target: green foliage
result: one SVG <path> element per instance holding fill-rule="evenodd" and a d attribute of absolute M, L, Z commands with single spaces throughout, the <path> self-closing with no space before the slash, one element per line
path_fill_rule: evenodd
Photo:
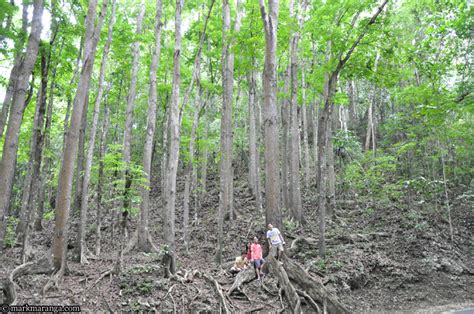
<path fill-rule="evenodd" d="M 5 247 L 13 247 L 15 246 L 17 237 L 16 236 L 16 228 L 18 224 L 19 220 L 19 219 L 13 216 L 9 216 L 7 220 L 7 227 L 4 239 L 4 243 Z"/>
<path fill-rule="evenodd" d="M 299 225 L 298 221 L 294 221 L 291 217 L 291 219 L 286 218 L 283 220 L 283 224 L 286 231 L 292 232 L 296 231 L 299 227 Z"/>
<path fill-rule="evenodd" d="M 341 179 L 349 190 L 363 198 L 376 199 L 381 199 L 387 202 L 390 195 L 387 191 L 386 187 L 394 178 L 396 174 L 396 158 L 389 155 L 382 155 L 380 151 L 376 157 L 374 157 L 372 152 L 367 152 L 361 160 L 356 160 L 348 164 L 343 171 Z M 389 186 L 394 189 L 392 196 L 396 194 L 397 191 L 396 186 Z"/>
<path fill-rule="evenodd" d="M 351 131 L 345 132 L 347 131 L 341 130 L 337 130 L 333 137 L 333 146 L 335 154 L 343 158 L 350 160 L 356 160 L 362 158 L 361 144 Z"/>
<path fill-rule="evenodd" d="M 131 162 L 128 168 L 123 159 L 122 149 L 122 145 L 113 144 L 109 146 L 109 149 L 103 158 L 104 170 L 104 178 L 111 178 L 105 182 L 105 191 L 112 191 L 103 201 L 114 204 L 119 204 L 117 209 L 123 211 L 127 211 L 132 215 L 138 214 L 141 201 L 140 188 L 148 188 L 148 183 L 144 172 L 141 165 Z M 125 174 L 127 170 L 132 181 L 130 188 L 126 191 L 125 186 Z M 128 201 L 130 204 L 129 208 L 125 208 L 121 205 Z"/>
<path fill-rule="evenodd" d="M 317 270 L 324 273 L 327 269 L 327 260 L 324 258 L 318 258 L 313 264 Z"/>
<path fill-rule="evenodd" d="M 49 210 L 51 211 L 47 211 L 43 213 L 43 220 L 47 221 L 51 221 L 54 218 L 55 214 L 54 210 Z"/>

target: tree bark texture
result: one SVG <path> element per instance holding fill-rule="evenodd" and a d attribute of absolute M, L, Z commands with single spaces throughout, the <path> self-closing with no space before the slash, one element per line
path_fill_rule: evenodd
<path fill-rule="evenodd" d="M 22 202 L 22 210 L 24 222 L 22 233 L 22 254 L 21 258 L 23 263 L 25 263 L 31 252 L 29 240 L 33 225 L 34 212 L 36 203 L 38 184 L 40 180 L 39 176 L 42 159 L 42 154 L 44 139 L 44 121 L 46 108 L 49 64 L 50 54 L 47 56 L 44 50 L 41 57 L 41 83 L 36 102 L 36 110 L 33 125 L 33 133 L 31 141 L 30 157 L 24 191 Z"/>
<path fill-rule="evenodd" d="M 153 148 L 154 139 L 156 124 L 157 98 L 157 71 L 161 48 L 161 31 L 162 1 L 158 0 L 156 2 L 156 9 L 154 30 L 155 36 L 154 48 L 149 72 L 150 78 L 147 121 L 147 128 L 145 137 L 145 141 L 143 153 L 143 168 L 146 178 L 146 185 L 148 186 L 141 187 L 141 191 L 142 199 L 140 215 L 140 221 L 138 225 L 138 248 L 142 251 L 148 252 L 151 248 L 149 228 L 149 200 L 151 176 L 151 171 Z"/>
<path fill-rule="evenodd" d="M 181 44 L 182 38 L 181 27 L 182 25 L 181 16 L 184 0 L 176 0 L 175 15 L 175 42 L 174 46 L 172 92 L 171 101 L 169 111 L 169 145 L 167 175 L 167 182 L 165 186 L 165 192 L 164 199 L 165 203 L 164 228 L 164 239 L 168 249 L 168 253 L 169 257 L 165 266 L 172 275 L 176 272 L 176 259 L 175 252 L 176 248 L 175 239 L 175 213 L 176 191 L 176 179 L 179 155 L 180 137 L 179 109 L 180 99 L 180 83 L 181 79 L 180 66 Z"/>
<path fill-rule="evenodd" d="M 0 176 L 2 180 L 0 184 L 0 252 L 3 248 L 3 242 L 6 229 L 8 209 L 12 190 L 17 158 L 18 143 L 21 124 L 25 107 L 26 92 L 29 78 L 33 70 L 37 57 L 42 27 L 43 0 L 35 0 L 34 5 L 32 25 L 27 47 L 24 58 L 19 66 L 17 79 L 13 92 L 7 129 L 5 136 L 2 159 L 0 162 Z"/>
<path fill-rule="evenodd" d="M 104 21 L 108 1 L 104 0 L 96 27 L 94 23 L 96 15 L 97 0 L 90 0 L 85 23 L 86 29 L 86 34 L 84 42 L 82 69 L 73 105 L 71 117 L 71 122 L 66 135 L 65 144 L 59 178 L 55 212 L 55 225 L 53 239 L 53 263 L 56 271 L 63 272 L 66 264 L 67 227 L 71 202 L 71 197 L 74 166 L 77 155 L 77 151 L 79 142 L 79 133 L 81 125 L 81 120 L 85 106 L 89 88 L 97 46 L 101 29 Z"/>
<path fill-rule="evenodd" d="M 220 190 L 218 219 L 218 240 L 217 247 L 216 260 L 220 265 L 223 248 L 223 228 L 225 215 L 229 214 L 230 220 L 234 219 L 234 211 L 232 202 L 233 186 L 233 173 L 232 164 L 233 142 L 232 120 L 233 95 L 234 73 L 234 55 L 232 51 L 231 28 L 231 22 L 230 5 L 229 0 L 222 0 L 223 18 L 222 34 L 223 38 L 222 61 L 222 72 L 223 96 L 221 116 L 221 148 L 220 171 Z M 236 33 L 240 30 L 240 18 L 239 7 L 237 7 L 237 17 L 235 22 L 234 29 Z M 239 5 L 237 0 L 237 6 Z"/>
<path fill-rule="evenodd" d="M 290 140 L 290 107 L 291 105 L 288 96 L 290 93 L 290 67 L 288 67 L 284 75 L 284 90 L 283 90 L 285 97 L 280 101 L 282 106 L 281 111 L 282 137 L 281 164 L 282 171 L 281 176 L 281 186 L 282 204 L 287 211 L 290 207 L 289 182 L 289 162 Z"/>
<path fill-rule="evenodd" d="M 303 156 L 304 174 L 303 179 L 304 177 L 304 186 L 307 190 L 309 187 L 311 175 L 310 159 L 309 146 L 309 139 L 308 141 L 309 135 L 310 125 L 308 122 L 307 106 L 306 97 L 306 87 L 304 67 L 303 66 L 302 73 L 302 82 L 301 86 L 302 90 L 302 113 L 301 118 L 302 122 L 303 142 Z"/>
<path fill-rule="evenodd" d="M 259 211 L 262 211 L 261 204 L 260 188 L 259 159 L 259 152 L 257 142 L 257 129 L 258 131 L 256 114 L 257 100 L 256 85 L 255 74 L 253 70 L 250 70 L 248 75 L 249 93 L 249 103 L 248 107 L 249 113 L 249 154 L 250 158 L 249 165 L 249 181 L 250 191 L 256 200 L 256 203 Z"/>
<path fill-rule="evenodd" d="M 97 129 L 100 111 L 100 105 L 102 101 L 105 85 L 105 73 L 107 68 L 108 56 L 112 39 L 113 30 L 115 19 L 116 1 L 112 0 L 112 10 L 110 20 L 108 26 L 108 33 L 103 52 L 99 77 L 98 90 L 94 105 L 92 121 L 90 132 L 86 159 L 82 184 L 82 192 L 80 206 L 80 219 L 78 231 L 77 255 L 81 264 L 87 263 L 86 252 L 87 254 L 86 236 L 87 216 L 88 212 L 89 194 L 89 186 L 92 167 L 93 156 L 96 139 Z"/>
<path fill-rule="evenodd" d="M 114 271 L 117 273 L 121 272 L 122 259 L 127 229 L 127 221 L 131 205 L 130 189 L 132 184 L 132 174 L 130 169 L 131 157 L 132 126 L 133 122 L 133 112 L 135 105 L 137 80 L 140 54 L 140 42 L 137 38 L 132 45 L 132 65 L 130 83 L 128 92 L 125 123 L 123 139 L 123 160 L 125 165 L 125 169 L 123 174 L 124 178 L 124 184 L 122 204 L 122 209 L 120 227 L 120 233 L 119 248 Z M 137 18 L 136 30 L 136 34 L 140 35 L 142 31 L 142 25 L 145 13 L 145 2 L 142 0 Z"/>
<path fill-rule="evenodd" d="M 291 151 L 289 155 L 290 156 L 289 187 L 290 213 L 292 218 L 299 223 L 303 223 L 302 203 L 301 199 L 300 176 L 299 172 L 300 168 L 300 138 L 298 112 L 298 48 L 299 36 L 300 38 L 298 27 L 295 28 L 290 41 L 290 77 L 291 85 L 290 108 L 290 134 L 291 138 L 290 145 Z M 297 0 L 292 0 L 290 3 L 290 18 L 295 17 L 295 6 L 297 6 Z"/>
<path fill-rule="evenodd" d="M 264 26 L 265 36 L 265 58 L 263 79 L 264 101 L 264 143 L 265 151 L 264 155 L 265 165 L 265 193 L 266 201 L 265 205 L 266 213 L 266 224 L 273 222 L 277 226 L 281 227 L 282 221 L 280 207 L 280 186 L 279 155 L 278 130 L 276 98 L 277 85 L 276 68 L 277 24 L 278 26 L 279 0 L 269 0 L 268 5 L 268 15 L 265 7 L 264 0 L 259 0 L 261 14 Z"/>

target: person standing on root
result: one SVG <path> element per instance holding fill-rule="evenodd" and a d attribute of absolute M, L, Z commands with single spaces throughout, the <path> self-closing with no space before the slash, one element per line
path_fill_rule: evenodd
<path fill-rule="evenodd" d="M 278 228 L 274 227 L 271 223 L 269 224 L 268 225 L 268 230 L 266 234 L 266 237 L 268 240 L 270 248 L 270 254 L 271 254 L 277 258 L 277 260 L 281 260 L 281 254 L 282 254 L 284 250 L 283 246 L 285 242 Z M 275 254 L 275 251 L 277 251 L 277 254 Z"/>
<path fill-rule="evenodd" d="M 261 272 L 261 268 L 264 262 L 262 255 L 262 248 L 260 244 L 258 242 L 258 238 L 254 236 L 253 242 L 251 245 L 250 250 L 251 254 L 251 258 L 250 260 L 254 267 L 257 276 L 257 280 L 261 280 L 263 274 Z"/>

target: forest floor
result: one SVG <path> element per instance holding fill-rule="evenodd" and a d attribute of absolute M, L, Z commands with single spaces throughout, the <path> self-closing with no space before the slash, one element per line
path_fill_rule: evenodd
<path fill-rule="evenodd" d="M 335 219 L 327 225 L 328 256 L 321 260 L 316 246 L 304 247 L 293 255 L 309 273 L 321 280 L 327 289 L 335 294 L 351 312 L 374 312 L 439 313 L 474 307 L 474 212 L 468 199 L 460 197 L 452 203 L 454 242 L 450 241 L 448 225 L 441 209 L 424 208 L 410 209 L 373 203 L 369 205 L 353 200 L 340 201 Z M 182 235 L 182 197 L 177 204 L 177 265 L 181 276 L 171 280 L 164 279 L 160 254 L 131 252 L 124 256 L 122 275 L 96 281 L 103 273 L 111 268 L 116 258 L 117 236 L 111 234 L 112 212 L 107 215 L 103 227 L 103 251 L 99 257 L 89 260 L 89 264 L 82 265 L 69 259 L 69 271 L 59 290 L 51 290 L 42 296 L 42 288 L 49 279 L 47 275 L 27 275 L 17 279 L 18 304 L 48 304 L 55 305 L 78 304 L 86 312 L 109 312 L 149 310 L 186 312 L 215 311 L 220 307 L 216 292 L 210 278 L 216 279 L 225 294 L 234 281 L 234 276 L 214 263 L 217 228 L 215 219 L 218 207 L 218 190 L 210 181 L 209 192 L 201 206 L 197 221 L 193 220 L 195 212 L 191 212 L 190 242 L 189 255 L 185 252 Z M 240 253 L 247 238 L 257 235 L 263 239 L 265 230 L 264 216 L 255 209 L 255 203 L 243 182 L 236 181 L 234 204 L 240 218 L 225 223 L 225 262 L 231 262 Z M 280 299 L 276 280 L 270 272 L 262 286 L 255 280 L 243 285 L 241 292 L 225 298 L 234 312 L 276 312 L 289 307 L 285 299 Z M 287 221 L 284 233 L 288 249 L 295 238 L 317 240 L 317 199 L 315 195 L 304 195 L 304 207 L 307 224 L 301 227 Z M 151 220 L 150 229 L 157 245 L 161 244 L 160 235 L 162 231 L 160 190 L 155 184 L 151 191 Z M 0 278 L 4 278 L 19 264 L 21 247 L 13 247 L 0 257 Z M 44 224 L 46 229 L 33 239 L 37 258 L 50 249 L 53 220 Z M 95 227 L 91 227 L 88 239 L 90 249 L 95 241 Z M 73 212 L 71 230 L 75 230 L 79 214 Z M 130 236 L 136 227 L 136 218 L 131 218 Z M 74 232 L 70 232 L 70 245 L 74 245 Z M 90 222 L 95 219 L 93 210 Z"/>

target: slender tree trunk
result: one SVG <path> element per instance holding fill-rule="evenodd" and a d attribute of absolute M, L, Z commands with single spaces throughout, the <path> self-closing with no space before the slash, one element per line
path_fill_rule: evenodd
<path fill-rule="evenodd" d="M 365 151 L 368 151 L 370 147 L 370 143 L 372 140 L 372 147 L 375 157 L 375 153 L 376 147 L 374 122 L 373 113 L 373 109 L 376 104 L 376 100 L 377 90 L 376 86 L 374 84 L 373 89 L 372 98 L 368 109 L 367 118 L 368 122 L 367 123 L 367 132 L 365 146 Z M 380 55 L 380 52 L 377 52 L 374 68 L 374 73 L 378 72 L 377 71 L 378 64 Z"/>
<path fill-rule="evenodd" d="M 161 178 L 162 176 L 161 185 L 161 191 L 163 197 L 166 193 L 166 186 L 168 179 L 167 170 L 168 162 L 169 142 L 168 138 L 170 137 L 168 135 L 169 131 L 169 105 L 167 101 L 167 106 L 165 110 L 165 115 L 163 123 L 163 138 L 162 145 L 163 153 L 162 151 L 161 173 Z"/>
<path fill-rule="evenodd" d="M 328 177 L 330 174 L 329 167 L 327 163 L 328 154 L 333 154 L 332 147 L 331 122 L 333 106 L 333 99 L 336 89 L 338 77 L 339 73 L 344 67 L 354 51 L 368 31 L 369 27 L 374 24 L 377 18 L 383 10 L 389 0 L 385 0 L 378 8 L 369 21 L 347 51 L 344 56 L 339 56 L 339 60 L 334 71 L 326 75 L 324 93 L 324 109 L 320 116 L 318 134 L 319 138 L 318 143 L 318 159 L 320 170 L 318 175 L 319 209 L 319 250 L 320 256 L 324 257 L 326 252 L 325 240 L 326 216 L 326 211 L 328 204 L 330 198 L 328 194 Z M 326 60 L 328 63 L 331 53 L 331 44 L 329 41 Z M 332 208 L 328 211 L 331 212 Z"/>
<path fill-rule="evenodd" d="M 180 65 L 181 43 L 182 38 L 181 29 L 181 14 L 184 2 L 183 0 L 176 0 L 175 15 L 175 34 L 174 57 L 174 64 L 172 86 L 172 93 L 169 114 L 169 129 L 170 140 L 168 161 L 167 174 L 167 183 L 165 186 L 165 192 L 164 199 L 165 203 L 164 228 L 164 240 L 168 248 L 167 255 L 167 262 L 165 266 L 165 275 L 169 277 L 169 273 L 173 274 L 176 272 L 175 239 L 175 213 L 176 191 L 176 179 L 179 155 L 180 135 L 179 110 L 180 98 Z"/>
<path fill-rule="evenodd" d="M 55 18 L 56 10 L 54 2 L 52 11 L 53 17 L 53 22 L 51 38 L 49 44 L 49 48 L 42 49 L 41 66 L 41 82 L 36 101 L 37 101 L 33 130 L 32 142 L 30 152 L 30 161 L 27 176 L 29 183 L 25 184 L 22 205 L 23 220 L 24 224 L 23 229 L 22 248 L 22 261 L 24 264 L 31 254 L 30 236 L 34 225 L 34 216 L 37 202 L 39 185 L 41 181 L 40 175 L 46 129 L 44 120 L 45 116 L 47 98 L 48 78 L 51 61 L 52 50 L 54 49 L 55 42 L 58 31 L 58 25 Z M 47 124 L 51 124 L 51 120 L 52 108 L 48 108 L 48 116 Z M 51 107 L 52 103 L 48 105 Z"/>
<path fill-rule="evenodd" d="M 194 149 L 194 144 L 196 139 L 196 135 L 201 107 L 200 92 L 201 94 L 200 85 L 200 62 L 202 49 L 204 42 L 207 25 L 215 0 L 213 0 L 210 5 L 205 19 L 203 32 L 201 34 L 198 50 L 194 62 L 191 81 L 185 94 L 181 106 L 179 122 L 181 124 L 184 109 L 192 92 L 194 81 L 198 85 L 195 102 L 197 105 L 195 109 L 191 138 L 189 145 L 190 160 L 189 160 L 185 170 L 185 180 L 184 203 L 183 225 L 184 241 L 186 253 L 189 253 L 188 233 L 189 215 L 189 209 L 191 185 L 194 173 L 193 169 Z"/>
<path fill-rule="evenodd" d="M 222 61 L 222 72 L 223 96 L 221 116 L 221 149 L 220 172 L 220 191 L 218 219 L 218 237 L 217 250 L 215 259 L 218 264 L 221 263 L 223 247 L 223 234 L 224 218 L 226 214 L 229 214 L 230 219 L 234 219 L 234 213 L 232 201 L 233 187 L 232 156 L 233 141 L 232 122 L 233 89 L 234 77 L 234 55 L 231 50 L 232 46 L 230 34 L 231 26 L 230 4 L 229 0 L 223 0 L 222 4 L 223 14 L 223 26 L 222 30 L 223 38 Z M 240 28 L 240 23 L 239 8 L 237 8 L 238 15 L 235 24 L 235 31 L 238 32 L 237 28 Z"/>
<path fill-rule="evenodd" d="M 47 182 L 50 182 L 50 167 L 51 157 L 47 156 L 43 156 L 43 163 L 40 172 L 38 186 L 32 193 L 36 194 L 37 200 L 36 212 L 34 226 L 35 231 L 42 231 L 42 220 L 43 216 Z M 43 141 L 43 147 L 50 148 L 50 144 L 51 140 L 50 136 L 50 132 L 52 120 L 53 104 L 56 78 L 57 66 L 59 62 L 57 59 L 55 63 L 52 67 L 52 74 L 50 83 L 48 104 L 43 133 L 44 140 Z M 55 2 L 52 9 L 53 17 L 53 28 L 55 31 L 50 41 L 50 45 L 54 45 L 56 38 L 59 28 L 56 18 L 56 12 L 57 8 Z M 55 46 L 51 47 L 48 59 L 48 72 L 51 67 L 51 62 L 53 59 L 52 52 L 54 52 L 54 59 L 61 55 L 65 42 L 64 36 L 61 41 L 61 45 L 57 54 L 55 52 Z"/>
<path fill-rule="evenodd" d="M 355 85 L 353 80 L 349 80 L 347 83 L 347 92 L 349 100 L 348 117 L 347 116 L 348 124 L 348 129 L 353 130 L 355 129 L 355 126 L 357 122 L 356 105 L 356 96 Z"/>
<path fill-rule="evenodd" d="M 290 124 L 290 100 L 287 98 L 290 93 L 290 69 L 289 65 L 285 72 L 284 77 L 284 93 L 285 97 L 281 101 L 282 107 L 281 111 L 282 135 L 282 144 L 281 161 L 282 173 L 281 177 L 282 201 L 283 207 L 288 210 L 290 207 L 289 182 L 289 160 L 290 140 L 289 136 Z"/>
<path fill-rule="evenodd" d="M 208 106 L 205 107 L 205 111 L 204 116 L 205 124 L 203 138 L 204 142 L 203 153 L 203 160 L 201 178 L 201 198 L 202 198 L 206 195 L 207 181 L 207 172 L 208 162 L 209 156 L 208 158 L 209 151 L 208 147 L 209 147 L 208 141 L 209 125 L 209 109 L 212 105 L 213 103 L 212 102 L 209 98 L 209 91 L 207 94 L 208 102 L 211 102 Z"/>
<path fill-rule="evenodd" d="M 309 189 L 309 185 L 311 176 L 310 159 L 308 136 L 309 131 L 310 127 L 308 121 L 307 107 L 306 96 L 306 91 L 305 72 L 303 67 L 302 72 L 302 120 L 303 142 L 303 154 L 304 174 L 303 179 L 304 177 L 304 185 L 306 189 Z"/>
<path fill-rule="evenodd" d="M 332 108 L 332 96 L 335 91 L 335 86 L 337 82 L 337 74 L 332 73 L 328 78 L 325 85 L 324 100 L 324 108 L 319 118 L 318 139 L 318 164 L 320 168 L 318 175 L 319 213 L 320 217 L 319 228 L 320 235 L 319 248 L 319 252 L 321 256 L 325 256 L 325 241 L 324 237 L 325 233 L 325 221 L 327 208 L 328 184 L 329 170 L 327 163 L 328 154 L 333 153 L 329 151 L 330 145 L 330 140 Z"/>
<path fill-rule="evenodd" d="M 3 248 L 3 244 L 7 221 L 7 216 L 15 172 L 20 128 L 25 107 L 25 92 L 27 89 L 28 79 L 32 73 L 36 60 L 39 47 L 40 37 L 42 26 L 43 0 L 35 0 L 34 5 L 32 25 L 27 47 L 24 58 L 19 66 L 17 81 L 14 88 L 10 109 L 10 116 L 4 141 L 2 160 L 0 162 L 0 176 L 2 179 L 0 183 L 0 252 Z"/>
<path fill-rule="evenodd" d="M 82 65 L 82 69 L 72 109 L 71 122 L 66 136 L 65 145 L 59 177 L 55 214 L 56 219 L 53 240 L 53 262 L 55 270 L 59 272 L 59 277 L 63 275 L 66 265 L 66 259 L 67 227 L 69 216 L 74 166 L 77 154 L 82 115 L 85 108 L 96 51 L 97 44 L 106 12 L 107 4 L 107 0 L 103 1 L 102 8 L 95 28 L 94 23 L 96 16 L 96 12 L 97 0 L 90 0 L 88 11 L 85 22 L 86 34 L 84 42 L 84 52 Z"/>
<path fill-rule="evenodd" d="M 313 145 L 314 153 L 313 151 L 314 157 L 314 176 L 316 184 L 318 184 L 319 171 L 320 167 L 318 161 L 318 143 L 319 135 L 318 137 L 319 121 L 319 116 L 320 110 L 318 101 L 314 97 L 313 102 L 313 116 L 314 114 L 313 121 Z"/>
<path fill-rule="evenodd" d="M 278 20 L 279 4 L 278 0 L 269 0 L 268 5 L 268 16 L 265 7 L 264 0 L 259 0 L 261 14 L 264 26 L 265 36 L 265 61 L 263 78 L 264 100 L 264 142 L 265 152 L 264 156 L 265 162 L 265 172 L 266 222 L 267 224 L 272 222 L 276 225 L 281 227 L 282 222 L 281 218 L 280 203 L 280 187 L 279 162 L 278 127 L 277 118 L 278 116 L 276 102 L 277 90 L 276 63 L 277 31 Z"/>
<path fill-rule="evenodd" d="M 442 169 L 443 177 L 444 189 L 446 200 L 446 204 L 448 220 L 451 243 L 452 242 L 454 241 L 453 234 L 453 229 L 451 215 L 450 201 L 449 200 L 447 182 L 445 166 L 445 162 L 443 154 L 441 156 Z M 438 144 L 439 146 L 439 141 Z"/>
<path fill-rule="evenodd" d="M 96 236 L 95 255 L 99 257 L 101 250 L 101 232 L 103 211 L 102 210 L 104 206 L 102 200 L 103 196 L 104 174 L 104 161 L 103 159 L 106 153 L 107 149 L 107 137 L 110 123 L 109 116 L 109 110 L 106 100 L 104 108 L 104 114 L 102 126 L 102 130 L 100 142 L 99 159 L 98 179 L 97 190 L 97 206 L 96 210 L 97 214 L 96 231 Z"/>
<path fill-rule="evenodd" d="M 161 29 L 162 1 L 158 0 L 156 2 L 155 28 L 154 32 L 155 36 L 154 48 L 150 68 L 150 80 L 148 106 L 147 125 L 143 155 L 143 168 L 147 181 L 147 186 L 141 188 L 142 199 L 140 217 L 140 221 L 138 227 L 138 246 L 140 250 L 146 252 L 150 251 L 152 244 L 148 226 L 149 226 L 149 196 L 151 185 L 151 171 L 153 148 L 154 139 L 156 124 L 157 90 L 157 71 L 161 48 Z"/>
<path fill-rule="evenodd" d="M 299 170 L 300 160 L 299 156 L 300 152 L 299 140 L 298 103 L 298 52 L 299 30 L 294 28 L 290 43 L 290 76 L 291 86 L 290 109 L 290 137 L 291 135 L 290 147 L 291 151 L 290 156 L 289 186 L 290 194 L 290 209 L 291 217 L 299 223 L 303 223 L 303 219 Z M 295 13 L 296 0 L 292 0 L 290 3 L 290 17 L 294 17 Z"/>
<path fill-rule="evenodd" d="M 81 264 L 88 263 L 86 255 L 87 254 L 86 235 L 87 218 L 89 198 L 89 186 L 92 167 L 93 156 L 96 138 L 97 128 L 100 111 L 100 103 L 101 103 L 104 90 L 105 72 L 107 68 L 108 55 L 112 39 L 113 28 L 115 21 L 116 0 L 112 0 L 112 11 L 110 20 L 108 26 L 108 33 L 107 40 L 104 47 L 99 77 L 98 92 L 95 100 L 93 114 L 86 159 L 83 178 L 81 195 L 80 208 L 80 220 L 78 230 L 77 249 L 76 253 Z"/>
<path fill-rule="evenodd" d="M 50 166 L 51 158 L 48 156 L 44 156 L 44 161 L 42 167 L 40 178 L 40 181 L 38 189 L 37 213 L 35 218 L 34 227 L 36 231 L 42 231 L 42 218 L 44 210 L 44 204 L 46 193 L 46 186 L 49 181 L 50 173 Z M 44 129 L 44 147 L 49 148 L 50 146 L 50 132 L 52 116 L 55 85 L 56 71 L 56 67 L 54 67 L 52 72 L 52 76 L 50 85 L 48 105 Z"/>
<path fill-rule="evenodd" d="M 133 119 L 133 112 L 135 104 L 137 79 L 138 74 L 140 51 L 140 42 L 138 39 L 132 43 L 132 64 L 130 84 L 129 86 L 127 102 L 126 115 L 123 140 L 123 158 L 125 166 L 125 170 L 124 174 L 125 184 L 123 194 L 122 221 L 121 220 L 120 232 L 119 249 L 114 271 L 119 274 L 121 271 L 122 260 L 127 227 L 127 221 L 131 204 L 130 193 L 130 188 L 132 184 L 132 175 L 130 170 L 131 156 L 132 127 Z M 142 0 L 140 4 L 140 10 L 137 18 L 136 33 L 139 36 L 142 32 L 142 24 L 145 13 L 145 2 Z"/>
<path fill-rule="evenodd" d="M 68 92 L 67 99 L 67 105 L 66 112 L 64 120 L 63 143 L 63 148 L 64 150 L 67 133 L 69 126 L 69 121 L 71 112 L 72 100 L 72 95 Z M 79 74 L 80 67 L 80 63 L 84 46 L 84 37 L 81 37 L 80 46 L 78 54 L 76 61 L 76 67 L 72 77 L 69 84 L 72 86 L 76 84 L 76 80 Z"/>
<path fill-rule="evenodd" d="M 187 253 L 189 253 L 189 233 L 188 229 L 189 219 L 189 210 L 190 196 L 192 187 L 191 185 L 193 169 L 194 155 L 194 149 L 199 121 L 201 109 L 201 92 L 198 79 L 198 85 L 195 102 L 196 106 L 194 110 L 194 114 L 190 140 L 188 148 L 189 154 L 189 159 L 187 163 L 185 175 L 184 203 L 183 205 L 184 209 L 183 226 L 183 234 L 185 248 Z"/>
<path fill-rule="evenodd" d="M 38 183 L 40 179 L 39 176 L 44 138 L 43 127 L 46 108 L 46 98 L 48 79 L 48 57 L 44 54 L 47 52 L 43 52 L 41 58 L 41 85 L 37 95 L 35 116 L 33 124 L 33 133 L 31 143 L 29 164 L 28 165 L 27 178 L 25 183 L 22 201 L 22 208 L 20 217 L 22 217 L 24 222 L 20 237 L 21 237 L 23 246 L 22 251 L 22 262 L 25 263 L 30 254 L 31 249 L 29 243 L 29 236 L 32 225 L 31 222 L 33 217 L 35 206 L 36 196 L 34 192 L 37 190 Z"/>
<path fill-rule="evenodd" d="M 259 175 L 259 152 L 257 142 L 258 142 L 257 135 L 257 126 L 256 109 L 257 105 L 256 92 L 256 85 L 255 74 L 253 70 L 250 70 L 248 75 L 249 93 L 249 153 L 250 157 L 249 168 L 249 182 L 250 190 L 251 194 L 255 197 L 257 206 L 259 211 L 262 211 L 261 202 L 260 190 Z"/>
<path fill-rule="evenodd" d="M 20 31 L 17 39 L 15 43 L 15 54 L 14 65 L 10 73 L 9 81 L 7 87 L 2 107 L 2 111 L 0 113 L 0 140 L 2 139 L 4 130 L 6 125 L 11 104 L 15 87 L 16 82 L 19 76 L 20 65 L 21 65 L 24 54 L 22 52 L 27 36 L 28 18 L 28 13 L 29 1 L 23 0 L 22 7 L 22 22 Z"/>
<path fill-rule="evenodd" d="M 81 125 L 79 133 L 79 141 L 78 154 L 76 166 L 75 185 L 75 189 L 73 209 L 73 213 L 79 213 L 82 206 L 82 191 L 84 176 L 84 170 L 85 166 L 84 162 L 85 160 L 84 156 L 85 152 L 86 132 L 87 126 L 87 121 L 89 102 L 89 97 L 86 97 L 85 103 L 81 121 Z"/>

